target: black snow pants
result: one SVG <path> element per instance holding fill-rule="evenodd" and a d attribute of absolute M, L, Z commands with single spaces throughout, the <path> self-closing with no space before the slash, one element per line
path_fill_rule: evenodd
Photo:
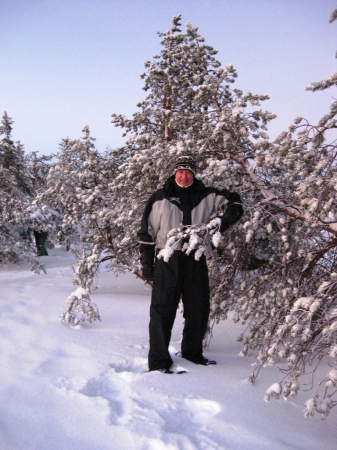
<path fill-rule="evenodd" d="M 181 348 L 183 358 L 196 361 L 202 357 L 202 344 L 207 327 L 210 308 L 208 270 L 205 257 L 201 257 L 199 261 L 194 260 L 194 253 L 187 255 L 181 251 L 175 251 L 167 263 L 162 259 L 155 259 L 154 277 L 150 311 L 150 322 L 149 326 L 150 342 L 150 347 L 148 360 L 149 370 L 157 370 L 163 368 L 169 368 L 173 362 L 168 350 L 173 326 L 180 297 L 183 303 L 185 320 Z"/>

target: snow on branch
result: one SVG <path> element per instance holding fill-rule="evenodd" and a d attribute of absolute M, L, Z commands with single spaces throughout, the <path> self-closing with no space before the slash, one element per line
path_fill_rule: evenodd
<path fill-rule="evenodd" d="M 72 292 L 68 298 L 68 304 L 66 309 L 62 315 L 62 320 L 71 325 L 75 326 L 82 322 L 86 320 L 90 323 L 96 320 L 101 320 L 98 309 L 95 303 L 91 301 L 89 290 L 79 287 L 73 292 Z"/>
<path fill-rule="evenodd" d="M 168 238 L 164 247 L 158 254 L 159 259 L 163 258 L 165 262 L 167 262 L 175 250 L 182 250 L 188 255 L 195 251 L 194 258 L 198 261 L 202 255 L 206 256 L 212 251 L 212 247 L 218 247 L 221 240 L 221 234 L 220 232 L 221 218 L 214 218 L 208 224 L 192 225 L 183 225 L 170 231 L 168 234 Z"/>

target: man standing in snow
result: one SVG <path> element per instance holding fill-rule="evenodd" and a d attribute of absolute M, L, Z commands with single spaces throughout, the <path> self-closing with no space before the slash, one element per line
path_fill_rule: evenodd
<path fill-rule="evenodd" d="M 153 281 L 149 326 L 150 346 L 148 361 L 150 371 L 157 370 L 167 373 L 173 373 L 170 369 L 173 362 L 168 349 L 177 308 L 181 296 L 183 304 L 185 321 L 181 346 L 182 357 L 196 364 L 208 365 L 208 360 L 202 355 L 202 344 L 207 327 L 210 308 L 208 270 L 204 254 L 197 262 L 192 251 L 189 255 L 181 250 L 176 250 L 166 263 L 163 259 L 155 258 L 155 249 L 158 251 L 164 247 L 168 232 L 180 225 L 193 225 L 207 223 L 210 219 L 211 215 L 218 212 L 222 205 L 226 204 L 226 211 L 221 217 L 220 233 L 224 231 L 240 219 L 243 213 L 242 203 L 239 194 L 230 192 L 226 189 L 221 190 L 211 187 L 205 187 L 201 181 L 195 178 L 196 172 L 196 161 L 190 156 L 182 156 L 177 159 L 174 169 L 174 173 L 167 181 L 163 187 L 155 192 L 147 202 L 138 234 L 140 241 L 140 259 L 142 267 L 142 274 L 145 279 Z"/>

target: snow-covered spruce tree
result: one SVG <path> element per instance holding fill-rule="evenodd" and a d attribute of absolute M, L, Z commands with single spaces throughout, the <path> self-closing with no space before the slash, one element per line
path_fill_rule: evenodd
<path fill-rule="evenodd" d="M 14 176 L 16 185 L 21 192 L 30 196 L 32 196 L 33 192 L 32 178 L 27 169 L 27 162 L 25 156 L 23 145 L 19 141 L 14 143 L 11 138 L 13 121 L 5 111 L 1 120 L 0 133 L 4 137 L 1 139 L 0 152 L 0 160 L 2 167 L 10 172 Z"/>
<path fill-rule="evenodd" d="M 204 44 L 204 39 L 191 24 L 187 22 L 185 34 L 180 31 L 180 15 L 173 19 L 172 28 L 164 33 L 160 33 L 162 52 L 151 61 L 145 62 L 146 72 L 141 75 L 145 82 L 144 89 L 148 94 L 144 100 L 137 105 L 139 109 L 130 120 L 122 115 L 112 114 L 114 125 L 125 129 L 125 136 L 128 135 L 125 146 L 110 153 L 109 158 L 116 174 L 110 185 L 110 192 L 120 206 L 110 213 L 111 226 L 114 230 L 113 235 L 118 236 L 117 228 L 123 231 L 120 238 L 115 241 L 111 255 L 113 266 L 134 265 L 138 258 L 137 231 L 145 203 L 154 190 L 161 186 L 171 174 L 177 155 L 188 153 L 195 157 L 205 182 L 220 187 L 227 187 L 241 191 L 241 177 L 243 173 L 241 166 L 234 161 L 227 160 L 226 144 L 231 133 L 243 147 L 250 135 L 254 140 L 264 136 L 267 122 L 273 118 L 272 114 L 253 107 L 260 106 L 260 101 L 269 98 L 264 95 L 243 94 L 240 90 L 230 88 L 238 74 L 230 63 L 224 69 L 215 58 L 217 51 L 210 46 Z M 221 161 L 221 168 L 209 167 L 212 161 Z"/>
<path fill-rule="evenodd" d="M 83 170 L 87 161 L 91 156 L 91 149 L 95 147 L 93 143 L 94 139 L 90 137 L 89 129 L 87 127 L 83 130 L 85 133 L 84 139 L 73 140 L 68 137 L 62 140 L 59 153 L 54 158 L 46 177 L 44 181 L 45 189 L 42 190 L 36 198 L 39 203 L 43 202 L 47 204 L 58 212 L 62 218 L 58 232 L 58 238 L 59 242 L 64 244 L 68 251 L 72 246 L 75 252 L 80 243 L 79 227 L 81 226 L 81 219 L 84 212 L 76 190 L 79 187 L 86 191 L 86 185 L 81 182 L 82 176 L 84 178 L 86 174 Z M 91 180 L 89 180 L 87 191 L 89 188 Z"/>
<path fill-rule="evenodd" d="M 28 170 L 32 177 L 32 181 L 33 187 L 36 193 L 42 192 L 46 186 L 46 179 L 50 169 L 51 165 L 51 160 L 56 156 L 52 154 L 50 155 L 45 155 L 39 156 L 38 152 L 34 151 L 27 154 L 26 158 L 27 160 Z"/>
<path fill-rule="evenodd" d="M 0 142 L 0 222 L 0 264 L 15 263 L 25 259 L 30 261 L 33 270 L 39 272 L 43 267 L 38 261 L 36 257 L 36 248 L 31 231 L 34 229 L 45 229 L 52 227 L 51 212 L 46 208 L 42 209 L 37 207 L 34 203 L 34 178 L 29 169 L 29 164 L 25 155 L 23 145 L 19 142 L 14 143 L 11 137 L 13 121 L 5 111 L 1 121 L 0 132 L 3 136 Z"/>
<path fill-rule="evenodd" d="M 63 139 L 60 145 L 60 152 L 56 155 L 56 159 L 49 171 L 46 181 L 46 189 L 38 197 L 38 201 L 45 203 L 56 210 L 62 217 L 62 222 L 59 234 L 60 241 L 65 243 L 67 248 L 72 250 L 77 257 L 78 265 L 74 282 L 80 288 L 69 297 L 67 309 L 63 315 L 63 319 L 74 324 L 86 319 L 90 321 L 100 319 L 96 306 L 90 303 L 90 289 L 99 266 L 101 254 L 107 245 L 107 233 L 105 219 L 111 208 L 106 196 L 110 176 L 105 167 L 105 157 L 99 154 L 94 144 L 95 138 L 91 137 L 89 127 L 85 126 L 83 130 L 83 138 L 74 140 L 69 138 Z M 77 319 L 77 314 L 82 314 L 81 319 Z"/>

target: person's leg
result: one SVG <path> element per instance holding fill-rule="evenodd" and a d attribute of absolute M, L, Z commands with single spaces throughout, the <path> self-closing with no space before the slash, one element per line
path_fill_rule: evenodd
<path fill-rule="evenodd" d="M 47 238 L 46 240 L 46 238 L 42 238 L 41 241 L 41 256 L 48 256 L 48 254 L 47 250 L 45 246 Z"/>
<path fill-rule="evenodd" d="M 156 260 L 155 265 L 153 286 L 150 310 L 150 322 L 149 326 L 150 346 L 148 360 L 149 370 L 167 369 L 171 366 L 173 362 L 168 350 L 171 337 L 171 333 L 175 318 L 180 296 L 180 289 L 178 277 L 178 261 L 176 251 L 166 264 L 163 259 Z"/>
<path fill-rule="evenodd" d="M 48 256 L 48 253 L 45 247 L 45 245 L 46 239 L 41 237 L 40 237 L 36 239 L 36 243 L 38 251 L 38 255 L 41 256 Z"/>
<path fill-rule="evenodd" d="M 184 315 L 185 321 L 181 348 L 182 352 L 182 357 L 197 363 L 201 363 L 203 358 L 203 341 L 207 328 L 210 308 L 209 295 L 209 286 L 208 271 L 205 257 L 202 257 L 198 262 L 194 258 L 193 254 L 189 256 L 184 255 L 185 259 L 183 264 L 184 270 L 184 276 L 182 297 L 184 308 Z"/>

